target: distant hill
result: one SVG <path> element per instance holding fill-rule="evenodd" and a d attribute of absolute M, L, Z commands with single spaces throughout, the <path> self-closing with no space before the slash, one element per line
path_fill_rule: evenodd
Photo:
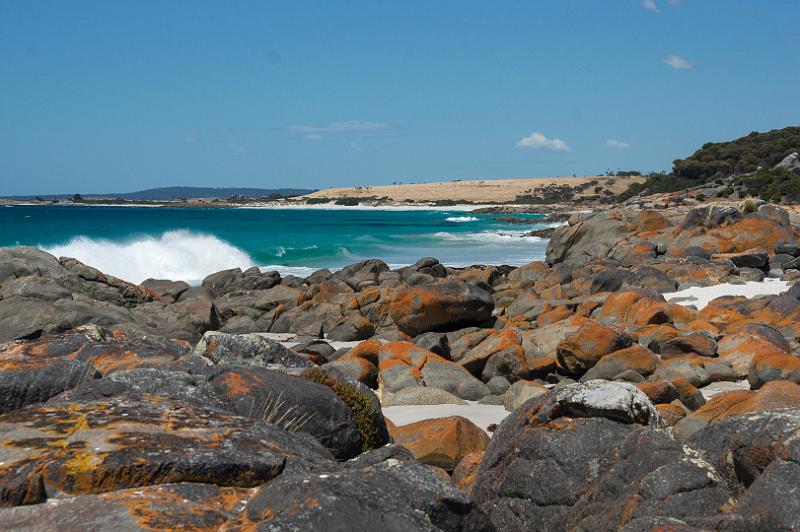
<path fill-rule="evenodd" d="M 788 127 L 783 129 L 770 131 L 765 133 L 753 132 L 746 136 L 727 142 L 705 144 L 691 156 L 674 161 L 672 173 L 677 177 L 706 182 L 721 178 L 754 172 L 761 167 L 771 169 L 791 153 L 800 151 L 800 127 Z"/>
<path fill-rule="evenodd" d="M 641 193 L 647 194 L 678 191 L 702 185 L 712 184 L 724 188 L 716 194 L 721 198 L 735 193 L 741 197 L 751 195 L 774 201 L 800 201 L 800 173 L 787 167 L 775 167 L 789 155 L 800 152 L 800 127 L 794 126 L 762 133 L 754 132 L 732 141 L 705 144 L 688 158 L 674 160 L 672 173 L 655 173 L 648 175 L 645 183 L 636 183 L 616 199 L 624 200 Z"/>
<path fill-rule="evenodd" d="M 178 187 L 164 187 L 148 189 L 140 191 L 124 193 L 90 194 L 80 194 L 85 198 L 117 198 L 127 200 L 149 200 L 153 201 L 170 200 L 178 200 L 186 198 L 227 198 L 233 196 L 241 196 L 247 198 L 258 198 L 274 196 L 295 196 L 304 195 L 314 191 L 309 189 L 281 188 L 274 189 L 254 188 L 240 188 L 226 187 L 220 188 L 176 186 Z M 3 198 L 21 200 L 39 198 L 47 200 L 72 198 L 73 194 L 58 194 L 54 195 L 7 196 Z"/>

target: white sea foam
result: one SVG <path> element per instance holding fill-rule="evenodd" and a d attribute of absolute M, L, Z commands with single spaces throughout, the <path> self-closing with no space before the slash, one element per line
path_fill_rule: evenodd
<path fill-rule="evenodd" d="M 148 278 L 182 280 L 192 283 L 197 283 L 209 274 L 222 270 L 238 267 L 245 269 L 254 266 L 252 259 L 242 250 L 212 235 L 180 230 L 166 232 L 159 237 L 145 236 L 121 242 L 79 236 L 62 245 L 42 248 L 53 255 L 75 258 L 106 273 L 134 283 L 140 283 Z"/>
<path fill-rule="evenodd" d="M 456 216 L 454 217 L 447 217 L 444 221 L 457 223 L 470 222 L 478 221 L 479 219 L 477 217 L 471 216 Z"/>
<path fill-rule="evenodd" d="M 282 276 L 292 275 L 298 277 L 303 278 L 307 277 L 321 268 L 301 266 L 267 265 L 269 266 L 260 266 L 259 268 L 262 272 L 277 271 Z M 331 271 L 335 271 L 337 268 L 330 268 Z"/>
<path fill-rule="evenodd" d="M 443 232 L 438 232 L 433 234 L 434 237 L 444 240 L 456 242 L 467 242 L 498 243 L 507 244 L 515 242 L 527 242 L 531 243 L 542 242 L 542 238 L 534 236 L 524 236 L 526 231 L 482 231 L 480 232 L 457 233 Z"/>

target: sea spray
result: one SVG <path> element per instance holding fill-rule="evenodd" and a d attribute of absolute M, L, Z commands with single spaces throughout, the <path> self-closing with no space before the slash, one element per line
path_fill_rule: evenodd
<path fill-rule="evenodd" d="M 210 273 L 238 267 L 244 269 L 254 266 L 252 259 L 242 250 L 212 235 L 181 230 L 168 231 L 157 237 L 143 236 L 121 241 L 115 241 L 76 236 L 65 244 L 42 248 L 53 255 L 75 258 L 106 273 L 134 283 L 140 283 L 148 278 L 179 280 L 196 283 Z"/>

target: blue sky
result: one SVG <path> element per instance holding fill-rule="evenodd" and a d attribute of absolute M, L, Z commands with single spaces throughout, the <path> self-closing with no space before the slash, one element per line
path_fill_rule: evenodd
<path fill-rule="evenodd" d="M 800 123 L 797 95 L 800 88 L 800 3 L 796 0 L 735 0 L 369 1 L 82 1 L 0 1 L 0 194 L 116 192 L 158 186 L 301 186 L 310 188 L 470 178 L 536 177 L 596 173 L 611 169 L 665 170 L 704 143 Z"/>

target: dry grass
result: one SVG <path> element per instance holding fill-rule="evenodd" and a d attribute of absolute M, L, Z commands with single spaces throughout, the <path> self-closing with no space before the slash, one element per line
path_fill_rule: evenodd
<path fill-rule="evenodd" d="M 460 200 L 478 203 L 483 202 L 487 203 L 513 201 L 518 195 L 533 194 L 549 186 L 566 186 L 575 187 L 596 179 L 602 187 L 616 194 L 623 192 L 631 183 L 644 181 L 642 177 L 624 177 L 584 176 L 582 177 L 571 177 L 515 179 L 460 180 L 445 182 L 392 185 L 324 189 L 308 195 L 303 198 L 366 198 L 373 197 L 382 198 L 387 197 L 392 201 L 402 201 L 411 200 L 417 202 L 449 200 Z M 593 187 L 589 187 L 586 191 L 576 196 L 584 196 L 593 194 Z"/>

